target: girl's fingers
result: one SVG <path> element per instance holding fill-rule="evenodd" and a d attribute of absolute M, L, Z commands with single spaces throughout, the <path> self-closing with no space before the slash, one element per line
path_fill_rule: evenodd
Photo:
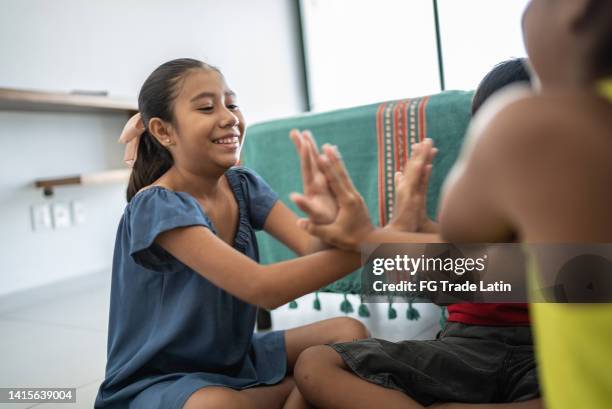
<path fill-rule="evenodd" d="M 329 160 L 332 169 L 337 176 L 339 180 L 341 188 L 349 192 L 353 193 L 357 193 L 355 188 L 343 162 L 338 151 L 337 147 L 329 145 L 324 145 L 324 152 Z"/>
<path fill-rule="evenodd" d="M 298 151 L 299 156 L 300 160 L 300 168 L 302 176 L 304 188 L 306 189 L 312 182 L 314 178 L 313 172 L 312 165 L 308 152 L 308 147 L 301 132 L 297 130 L 292 130 L 290 133 L 290 137 L 294 142 Z"/>
<path fill-rule="evenodd" d="M 301 194 L 297 193 L 291 193 L 289 196 L 291 201 L 295 203 L 297 207 L 310 217 L 315 219 L 317 215 L 312 206 L 311 202 L 306 197 Z"/>
<path fill-rule="evenodd" d="M 296 221 L 297 226 L 305 230 L 310 234 L 314 236 L 318 237 L 325 241 L 329 235 L 329 226 L 322 225 L 318 225 L 313 223 L 307 219 L 301 218 Z"/>
<path fill-rule="evenodd" d="M 299 130 L 295 129 L 291 129 L 293 130 L 290 130 L 289 136 L 296 148 L 296 150 L 299 154 L 300 148 L 300 134 Z"/>
<path fill-rule="evenodd" d="M 339 204 L 346 204 L 350 199 L 350 192 L 343 185 L 339 177 L 332 167 L 329 158 L 325 154 L 321 154 L 318 158 L 318 162 L 320 167 L 323 171 L 327 180 L 329 186 L 332 192 L 337 199 Z"/>
<path fill-rule="evenodd" d="M 306 130 L 303 133 L 303 134 L 308 142 L 309 141 L 314 149 L 316 154 L 319 154 L 318 146 L 315 139 L 311 132 L 312 131 Z"/>
<path fill-rule="evenodd" d="M 304 142 L 306 146 L 307 153 L 309 162 L 310 163 L 311 173 L 313 176 L 321 171 L 318 167 L 317 163 L 316 158 L 318 154 L 318 150 L 316 142 L 312 134 L 308 131 L 304 131 L 303 134 Z"/>
<path fill-rule="evenodd" d="M 311 222 L 307 222 L 305 226 L 306 231 L 310 234 L 321 239 L 323 242 L 330 243 L 332 242 L 331 238 L 333 237 L 333 227 L 329 225 L 318 225 Z"/>

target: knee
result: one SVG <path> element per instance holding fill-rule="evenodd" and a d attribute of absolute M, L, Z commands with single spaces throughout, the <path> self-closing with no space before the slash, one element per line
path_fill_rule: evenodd
<path fill-rule="evenodd" d="M 330 376 L 330 372 L 342 364 L 342 359 L 330 346 L 319 345 L 305 349 L 299 356 L 295 365 L 294 372 L 294 380 L 303 396 L 308 399 L 312 399 L 314 394 L 322 388 Z"/>
<path fill-rule="evenodd" d="M 198 390 L 192 394 L 184 405 L 182 409 L 238 409 L 244 407 L 244 402 L 242 402 L 239 392 L 227 388 L 217 387 L 206 387 Z"/>
<path fill-rule="evenodd" d="M 347 317 L 334 318 L 334 329 L 335 327 L 332 343 L 349 342 L 354 340 L 368 338 L 370 335 L 368 329 L 363 323 L 356 319 Z"/>

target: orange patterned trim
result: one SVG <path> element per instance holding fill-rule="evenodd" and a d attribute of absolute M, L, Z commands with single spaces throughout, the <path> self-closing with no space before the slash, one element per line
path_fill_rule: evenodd
<path fill-rule="evenodd" d="M 419 141 L 423 141 L 427 137 L 426 128 L 426 121 L 425 110 L 430 97 L 426 96 L 421 101 L 419 105 Z"/>
<path fill-rule="evenodd" d="M 378 155 L 378 186 L 379 208 L 379 225 L 383 227 L 385 223 L 384 186 L 384 147 L 383 114 L 385 109 L 386 103 L 380 104 L 376 114 L 377 143 Z"/>

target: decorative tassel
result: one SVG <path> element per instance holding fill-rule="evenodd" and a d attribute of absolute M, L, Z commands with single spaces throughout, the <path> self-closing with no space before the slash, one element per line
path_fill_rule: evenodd
<path fill-rule="evenodd" d="M 343 313 L 348 314 L 353 312 L 354 311 L 353 307 L 351 303 L 347 298 L 347 293 L 344 293 L 344 299 L 341 304 L 340 307 L 340 309 Z"/>
<path fill-rule="evenodd" d="M 313 308 L 318 311 L 322 310 L 321 309 L 321 304 L 318 293 L 317 291 L 315 294 L 315 299 L 313 303 Z"/>
<path fill-rule="evenodd" d="M 393 296 L 387 296 L 388 300 L 388 319 L 390 319 L 391 320 L 396 318 L 397 316 L 397 312 L 395 308 L 393 306 Z"/>
<path fill-rule="evenodd" d="M 441 307 L 440 312 L 441 312 L 439 322 L 441 328 L 445 328 L 444 327 L 447 321 L 446 314 L 446 307 Z"/>
<path fill-rule="evenodd" d="M 289 308 L 292 309 L 297 309 L 298 307 L 298 303 L 294 300 L 289 303 Z"/>
<path fill-rule="evenodd" d="M 415 308 L 413 306 L 412 300 L 409 304 L 406 314 L 407 319 L 410 320 L 417 320 L 420 318 L 420 314 L 418 310 Z"/>
<path fill-rule="evenodd" d="M 391 305 L 393 305 L 391 301 L 390 300 L 388 307 L 388 319 L 392 320 L 397 318 L 397 313 L 396 309 Z"/>
<path fill-rule="evenodd" d="M 363 296 L 361 296 L 360 299 L 360 304 L 358 310 L 358 315 L 361 317 L 370 317 L 370 312 L 368 308 L 363 302 Z"/>

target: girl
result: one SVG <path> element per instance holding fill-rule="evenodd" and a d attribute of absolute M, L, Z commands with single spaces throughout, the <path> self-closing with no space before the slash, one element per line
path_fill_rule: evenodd
<path fill-rule="evenodd" d="M 245 123 L 233 92 L 218 69 L 196 60 L 179 58 L 161 65 L 146 79 L 139 96 L 139 114 L 126 127 L 123 140 L 130 139 L 133 168 L 127 193 L 128 203 L 118 228 L 113 263 L 106 375 L 95 401 L 95 408 L 270 408 L 293 407 L 291 371 L 299 353 L 309 346 L 366 337 L 367 332 L 360 322 L 346 318 L 333 319 L 291 330 L 253 335 L 256 307 L 274 308 L 333 281 L 354 270 L 359 264 L 359 254 L 328 249 L 319 241 L 296 226 L 296 217 L 257 174 L 245 168 L 235 167 L 244 140 Z M 265 230 L 304 257 L 266 266 L 259 265 L 255 230 Z M 313 202 L 312 210 L 320 222 L 332 221 L 338 210 L 324 179 L 304 180 L 306 194 Z"/>

